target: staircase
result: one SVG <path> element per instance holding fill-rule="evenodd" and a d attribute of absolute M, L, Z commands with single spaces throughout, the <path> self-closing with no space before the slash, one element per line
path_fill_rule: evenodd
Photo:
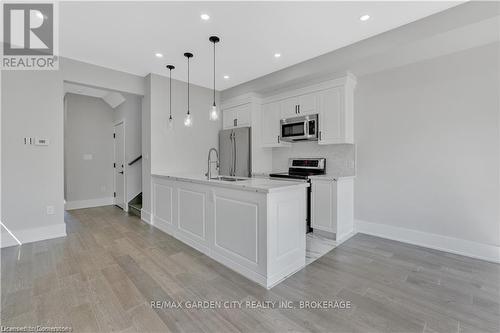
<path fill-rule="evenodd" d="M 141 192 L 128 203 L 128 210 L 129 214 L 138 216 L 139 218 L 141 217 L 142 201 L 142 192 Z"/>

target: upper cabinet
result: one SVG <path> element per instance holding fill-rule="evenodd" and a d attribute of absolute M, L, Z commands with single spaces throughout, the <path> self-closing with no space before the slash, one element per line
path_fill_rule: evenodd
<path fill-rule="evenodd" d="M 293 97 L 287 98 L 281 101 L 281 118 L 290 118 L 300 116 L 313 114 L 318 113 L 318 94 L 315 92 Z"/>
<path fill-rule="evenodd" d="M 263 105 L 262 109 L 261 128 L 261 143 L 262 147 L 274 147 L 289 146 L 289 143 L 281 142 L 280 137 L 280 118 L 282 114 L 282 104 L 279 102 L 271 102 Z"/>
<path fill-rule="evenodd" d="M 263 101 L 262 118 L 262 143 L 264 147 L 274 147 L 289 146 L 289 144 L 280 142 L 279 136 L 280 132 L 279 119 L 290 118 L 314 114 L 318 114 L 318 123 L 319 127 L 318 136 L 318 144 L 328 144 L 353 143 L 353 108 L 354 90 L 356 83 L 356 78 L 350 72 L 344 77 L 311 86 L 291 91 L 268 97 Z"/>
<path fill-rule="evenodd" d="M 251 103 L 247 103 L 238 105 L 223 109 L 222 113 L 223 123 L 223 129 L 227 129 L 239 127 L 251 126 L 251 110 L 252 106 Z"/>

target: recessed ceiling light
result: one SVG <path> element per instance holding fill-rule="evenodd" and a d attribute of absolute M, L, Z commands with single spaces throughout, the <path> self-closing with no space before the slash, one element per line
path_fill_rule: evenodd
<path fill-rule="evenodd" d="M 276 58 L 280 58 L 281 56 L 281 54 L 279 53 L 275 53 L 274 56 Z"/>
<path fill-rule="evenodd" d="M 163 54 L 161 53 L 155 53 L 155 56 L 158 58 L 163 58 Z"/>
<path fill-rule="evenodd" d="M 370 15 L 366 14 L 364 15 L 362 15 L 359 19 L 362 21 L 366 21 L 370 19 Z"/>
<path fill-rule="evenodd" d="M 210 19 L 210 16 L 209 15 L 204 13 L 205 14 L 202 14 L 200 15 L 201 19 L 206 21 Z"/>
<path fill-rule="evenodd" d="M 224 79 L 228 79 L 231 78 L 227 75 L 224 75 L 223 77 Z"/>

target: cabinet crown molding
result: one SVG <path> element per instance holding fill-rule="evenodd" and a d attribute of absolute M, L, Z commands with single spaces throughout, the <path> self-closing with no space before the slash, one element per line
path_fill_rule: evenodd
<path fill-rule="evenodd" d="M 294 89 L 280 93 L 267 97 L 262 100 L 262 103 L 265 104 L 289 98 L 310 93 L 317 91 L 325 90 L 331 88 L 341 86 L 348 86 L 353 89 L 354 89 L 357 83 L 357 79 L 355 75 L 348 71 L 344 76 L 308 86 L 302 88 Z"/>

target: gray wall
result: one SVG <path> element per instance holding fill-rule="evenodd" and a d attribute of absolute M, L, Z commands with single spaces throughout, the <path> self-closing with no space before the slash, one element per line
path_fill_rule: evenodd
<path fill-rule="evenodd" d="M 65 199 L 69 202 L 113 197 L 114 181 L 113 176 L 114 149 L 113 134 L 114 116 L 112 108 L 100 98 L 67 93 L 65 97 L 66 103 L 65 140 L 64 144 L 65 156 Z M 84 159 L 84 155 L 93 155 L 91 160 Z"/>
<path fill-rule="evenodd" d="M 63 91 L 61 73 L 57 71 L 2 71 L 2 156 L 1 160 L 2 166 L 2 221 L 19 236 L 24 233 L 19 230 L 53 228 L 64 231 L 65 227 L 63 218 Z M 48 146 L 24 145 L 23 137 L 33 137 L 38 136 L 46 138 L 51 142 Z M 46 206 L 54 206 L 54 214 L 47 214 Z M 27 235 L 25 241 L 31 241 L 32 237 Z M 62 235 L 53 233 L 53 238 Z M 40 237 L 47 236 L 40 231 Z"/>
<path fill-rule="evenodd" d="M 358 148 L 357 177 L 355 184 L 355 219 L 428 232 L 493 245 L 500 245 L 499 202 L 499 108 L 499 50 L 500 44 L 497 43 L 359 78 L 355 98 L 355 139 Z"/>

